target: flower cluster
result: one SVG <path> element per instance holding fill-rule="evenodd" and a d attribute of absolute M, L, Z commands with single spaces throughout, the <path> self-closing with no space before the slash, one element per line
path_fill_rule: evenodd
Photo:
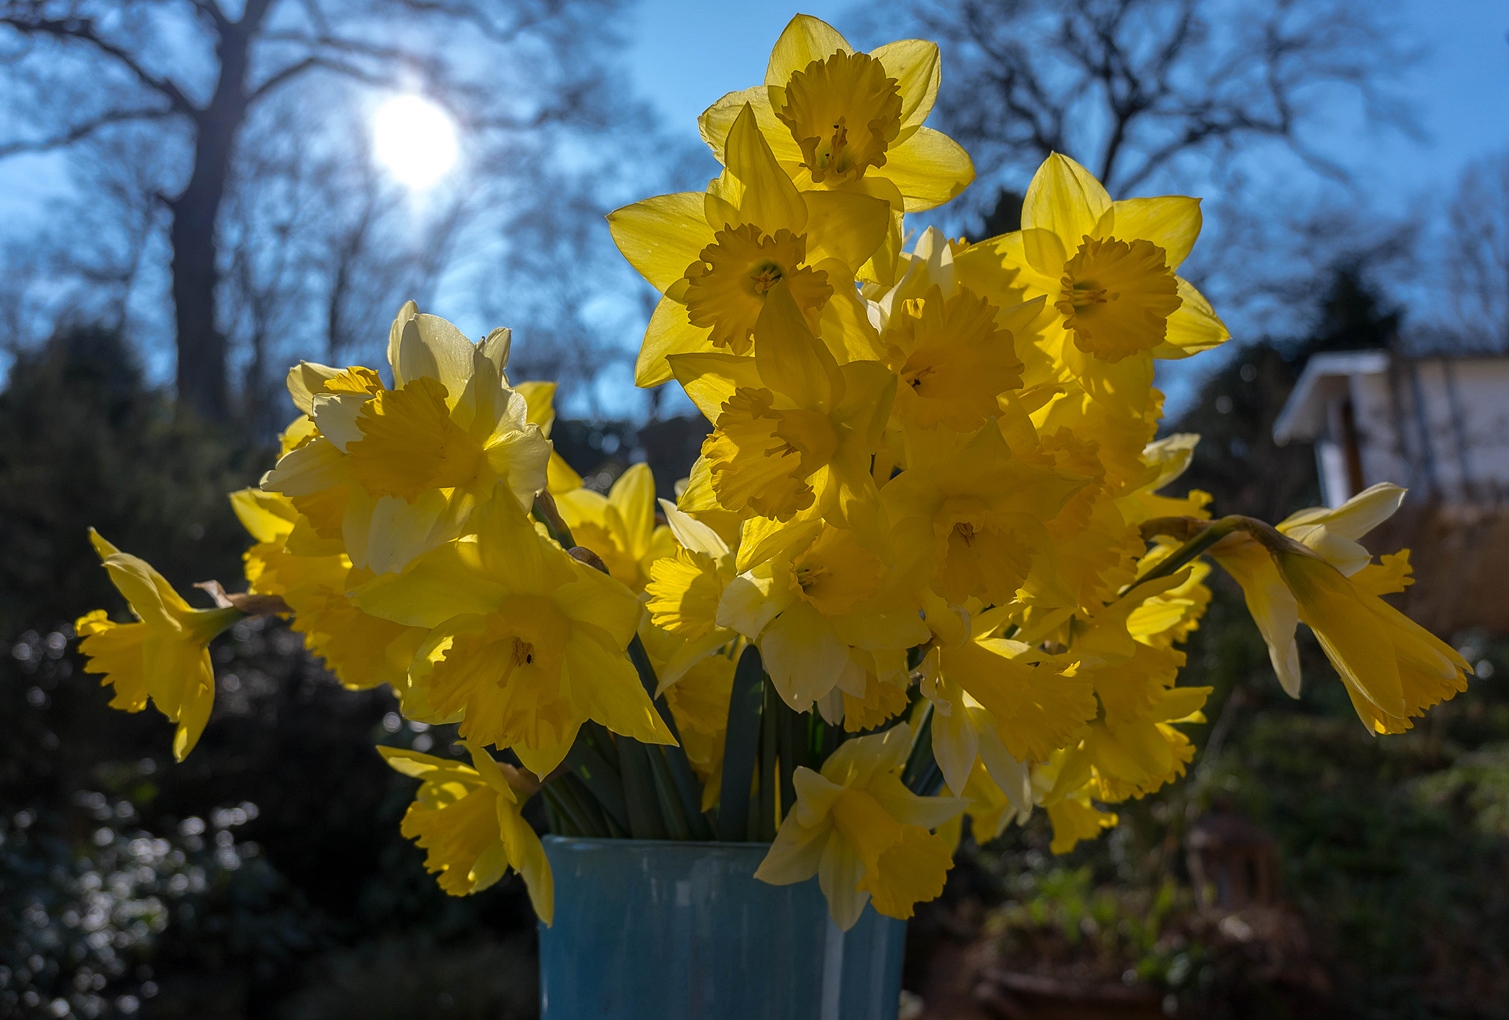
<path fill-rule="evenodd" d="M 1208 605 L 1208 556 L 1241 582 L 1286 691 L 1298 695 L 1297 622 L 1314 629 L 1369 729 L 1391 733 L 1465 686 L 1466 662 L 1378 598 L 1409 583 L 1407 555 L 1376 562 L 1356 541 L 1397 506 L 1403 491 L 1380 486 L 1336 510 L 1304 511 L 1275 528 L 1241 518 L 1210 519 L 1208 494 L 1160 495 L 1188 465 L 1197 436 L 1157 437 L 1163 396 L 1153 387 L 1155 363 L 1218 347 L 1229 334 L 1204 297 L 1177 273 L 1201 231 L 1199 200 L 1177 196 L 1116 200 L 1075 161 L 1054 154 L 1030 181 L 1018 231 L 973 243 L 925 230 L 910 243 L 904 217 L 943 204 L 970 184 L 974 169 L 960 145 L 924 125 L 939 90 L 938 47 L 911 39 L 859 53 L 825 22 L 798 16 L 777 41 L 763 85 L 723 97 L 700 117 L 701 133 L 724 168 L 703 192 L 652 197 L 609 216 L 617 247 L 660 295 L 635 366 L 639 386 L 678 382 L 712 427 L 674 502 L 659 502 L 647 468 L 629 468 L 607 494 L 591 491 L 551 449 L 551 385 L 509 381 L 506 329 L 474 344 L 448 323 L 406 304 L 389 333 L 390 385 L 376 370 L 301 364 L 288 377 L 298 415 L 262 485 L 231 497 L 255 544 L 246 555 L 247 596 L 220 596 L 222 609 L 192 611 L 147 565 L 96 542 L 140 622 L 116 626 L 99 611 L 79 621 L 85 650 L 130 711 L 152 700 L 179 725 L 180 758 L 203 730 L 214 688 L 204 645 L 242 612 L 281 612 L 347 687 L 390 686 L 413 721 L 457 724 L 473 766 L 386 749 L 391 765 L 424 781 L 405 823 L 447 891 L 466 894 L 519 870 L 543 919 L 551 917 L 550 868 L 520 806 L 538 790 L 561 832 L 623 836 L 774 839 L 758 877 L 778 884 L 818 877 L 838 924 L 852 926 L 867 903 L 898 918 L 941 891 L 963 815 L 983 839 L 1044 808 L 1060 852 L 1116 823 L 1107 806 L 1151 793 L 1183 774 L 1195 750 L 1179 725 L 1199 721 L 1209 688 L 1178 685 L 1185 640 Z"/>

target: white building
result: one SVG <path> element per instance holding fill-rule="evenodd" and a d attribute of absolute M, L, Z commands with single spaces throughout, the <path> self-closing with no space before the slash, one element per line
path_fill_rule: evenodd
<path fill-rule="evenodd" d="M 1274 440 L 1281 445 L 1293 440 L 1314 442 L 1324 502 L 1333 507 L 1372 483 L 1389 480 L 1410 488 L 1413 503 L 1422 498 L 1447 504 L 1498 504 L 1509 500 L 1509 357 L 1401 357 L 1384 350 L 1320 353 L 1310 359 L 1274 426 Z"/>

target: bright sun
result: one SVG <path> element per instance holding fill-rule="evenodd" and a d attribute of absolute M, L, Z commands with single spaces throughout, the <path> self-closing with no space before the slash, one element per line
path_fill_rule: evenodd
<path fill-rule="evenodd" d="M 413 190 L 424 190 L 434 185 L 452 169 L 458 158 L 458 144 L 454 122 L 444 109 L 432 102 L 416 95 L 400 95 L 385 101 L 375 112 L 373 123 L 373 149 L 376 160 L 401 183 Z"/>

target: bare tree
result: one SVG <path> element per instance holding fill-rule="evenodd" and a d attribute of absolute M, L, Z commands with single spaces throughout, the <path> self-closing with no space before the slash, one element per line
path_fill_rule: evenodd
<path fill-rule="evenodd" d="M 1445 324 L 1467 347 L 1509 354 L 1509 151 L 1486 157 L 1467 166 L 1448 210 L 1446 235 L 1441 239 L 1441 264 L 1448 301 L 1438 305 L 1448 318 Z"/>
<path fill-rule="evenodd" d="M 1310 145 L 1306 130 L 1327 87 L 1342 86 L 1355 91 L 1376 115 L 1400 121 L 1405 111 L 1386 90 L 1384 71 L 1409 57 L 1380 22 L 1377 4 L 1362 0 L 914 0 L 910 17 L 916 28 L 943 41 L 946 71 L 940 106 L 945 128 L 971 148 L 982 180 L 1010 189 L 1021 189 L 1032 169 L 1052 151 L 1067 154 L 1089 167 L 1115 193 L 1126 193 L 1159 178 L 1178 178 L 1182 163 L 1198 160 L 1201 167 L 1260 139 L 1278 140 L 1322 172 L 1335 176 L 1342 172 Z M 992 188 L 976 189 L 976 202 L 994 202 Z"/>
<path fill-rule="evenodd" d="M 603 18 L 616 0 L 246 0 L 237 6 L 222 0 L 0 0 L 0 88 L 13 116 L 0 132 L 0 156 L 55 151 L 78 153 L 97 162 L 104 157 L 100 146 L 133 137 L 149 139 L 143 174 L 154 179 L 147 192 L 166 220 L 178 394 L 202 415 L 221 418 L 230 412 L 228 314 L 223 295 L 227 270 L 249 282 L 245 265 L 233 266 L 222 243 L 227 203 L 236 184 L 245 135 L 260 113 L 281 97 L 331 79 L 389 88 L 419 88 L 446 105 L 478 147 L 498 146 L 523 132 L 573 119 L 601 79 L 582 50 L 601 41 Z M 248 292 L 245 313 L 256 303 Z"/>

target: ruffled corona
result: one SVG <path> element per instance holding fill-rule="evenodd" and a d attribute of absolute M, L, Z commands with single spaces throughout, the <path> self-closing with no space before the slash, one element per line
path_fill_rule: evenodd
<path fill-rule="evenodd" d="M 1023 366 L 1013 350 L 1013 334 L 996 326 L 997 307 L 966 288 L 946 300 L 936 285 L 922 298 L 905 301 L 884 337 L 890 363 L 900 377 L 894 413 L 904 421 L 928 429 L 941 424 L 955 431 L 971 431 L 999 414 L 998 396 L 1020 386 Z"/>
<path fill-rule="evenodd" d="M 1056 304 L 1079 349 L 1113 363 L 1135 353 L 1151 351 L 1166 341 L 1168 317 L 1182 305 L 1175 276 L 1167 264 L 1164 250 L 1146 240 L 1123 241 L 1112 237 L 1093 239 L 1087 236 L 1064 268 L 1063 288 Z"/>
<path fill-rule="evenodd" d="M 702 450 L 710 465 L 714 490 L 723 506 L 735 512 L 746 512 L 785 521 L 814 503 L 814 490 L 806 480 L 831 458 L 838 436 L 826 417 L 801 409 L 774 409 L 774 394 L 768 389 L 739 388 L 725 403 L 714 423 L 715 429 Z"/>
<path fill-rule="evenodd" d="M 785 84 L 775 105 L 776 116 L 788 127 L 803 156 L 803 163 L 814 183 L 830 185 L 860 179 L 868 168 L 885 166 L 887 145 L 895 141 L 900 131 L 903 102 L 897 80 L 889 76 L 881 62 L 868 54 L 838 51 L 795 72 Z"/>
<path fill-rule="evenodd" d="M 784 229 L 766 237 L 754 223 L 725 228 L 714 234 L 714 242 L 702 250 L 697 261 L 687 267 L 685 298 L 688 320 L 693 326 L 710 329 L 709 340 L 715 348 L 727 349 L 736 354 L 747 354 L 766 295 L 778 281 L 786 280 L 792 296 L 815 332 L 821 310 L 833 293 L 825 272 L 805 266 L 806 237 Z"/>

